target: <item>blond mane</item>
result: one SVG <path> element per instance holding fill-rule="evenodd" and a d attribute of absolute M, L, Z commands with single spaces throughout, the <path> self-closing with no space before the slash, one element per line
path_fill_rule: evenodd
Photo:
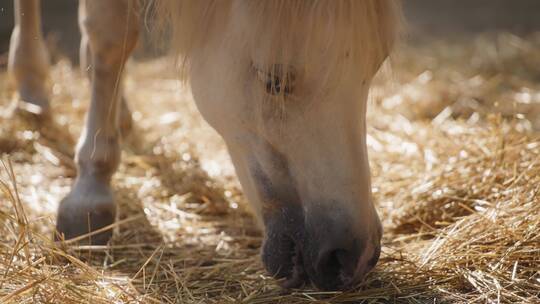
<path fill-rule="evenodd" d="M 401 19 L 401 9 L 399 0 L 235 0 L 158 0 L 153 3 L 153 10 L 160 29 L 169 28 L 171 36 L 171 48 L 179 57 L 183 67 L 188 65 L 192 57 L 199 53 L 211 37 L 222 36 L 228 22 L 249 22 L 249 24 L 239 24 L 245 31 L 245 47 L 265 51 L 263 63 L 269 65 L 279 62 L 286 65 L 295 59 L 290 54 L 301 52 L 306 59 L 315 54 L 312 47 L 313 41 L 322 35 L 325 39 L 321 47 L 320 38 L 317 52 L 324 52 L 325 61 L 338 71 L 343 72 L 348 69 L 360 66 L 368 72 L 376 71 L 382 62 L 389 54 L 399 34 Z M 342 59 L 345 53 L 355 64 L 344 64 Z"/>

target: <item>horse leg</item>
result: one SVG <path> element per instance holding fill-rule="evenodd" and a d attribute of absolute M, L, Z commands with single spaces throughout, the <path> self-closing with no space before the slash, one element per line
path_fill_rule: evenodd
<path fill-rule="evenodd" d="M 15 0 L 15 26 L 11 35 L 8 65 L 8 70 L 10 75 L 14 81 L 19 94 L 19 109 L 38 115 L 45 116 L 49 114 L 49 108 L 48 91 L 46 87 L 49 68 L 49 60 L 41 29 L 40 0 Z"/>
<path fill-rule="evenodd" d="M 77 177 L 70 192 L 59 204 L 57 222 L 57 232 L 67 240 L 101 228 L 113 223 L 115 219 L 116 209 L 110 185 L 111 178 L 120 161 L 120 142 L 121 136 L 119 126 L 121 98 L 120 84 L 124 65 L 135 45 L 138 37 L 138 20 L 134 0 L 81 0 L 81 23 L 84 35 L 87 37 L 92 65 L 91 72 L 91 99 L 90 108 L 86 118 L 86 124 L 79 141 L 76 154 Z M 109 230 L 90 237 L 90 244 L 105 244 L 113 233 Z"/>
<path fill-rule="evenodd" d="M 84 24 L 81 22 L 86 14 L 86 10 L 84 5 L 80 1 L 79 10 L 79 26 L 81 30 L 81 40 L 79 54 L 80 64 L 80 68 L 82 72 L 86 74 L 91 80 L 92 74 L 92 61 L 88 35 L 84 29 Z M 119 125 L 121 134 L 124 139 L 131 131 L 133 122 L 130 110 L 123 92 L 121 92 L 120 119 Z"/>

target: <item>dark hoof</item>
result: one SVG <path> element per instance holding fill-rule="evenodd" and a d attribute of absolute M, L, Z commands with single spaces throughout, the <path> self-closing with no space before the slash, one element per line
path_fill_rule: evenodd
<path fill-rule="evenodd" d="M 116 214 L 116 208 L 114 203 L 112 194 L 108 186 L 98 183 L 93 183 L 77 181 L 73 189 L 61 202 L 58 211 L 55 240 L 68 240 L 77 238 L 77 244 L 106 245 L 112 236 L 112 228 L 96 233 L 92 233 L 114 223 Z"/>

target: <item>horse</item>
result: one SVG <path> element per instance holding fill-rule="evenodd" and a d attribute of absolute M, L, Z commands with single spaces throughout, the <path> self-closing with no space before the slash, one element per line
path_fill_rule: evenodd
<path fill-rule="evenodd" d="M 129 130 L 132 122 L 130 112 L 122 93 L 122 76 L 125 64 L 137 42 L 144 13 L 151 11 L 160 29 L 167 28 L 171 41 L 171 49 L 180 63 L 179 76 L 190 84 L 195 102 L 204 119 L 223 137 L 244 192 L 264 233 L 261 257 L 266 269 L 273 277 L 283 279 L 285 287 L 297 287 L 308 282 L 323 290 L 345 289 L 355 286 L 376 264 L 380 255 L 382 227 L 373 202 L 366 142 L 366 108 L 370 82 L 390 53 L 399 35 L 401 12 L 399 0 L 161 0 L 147 5 L 138 0 L 80 0 L 79 23 L 82 34 L 81 61 L 91 80 L 91 100 L 84 127 L 76 148 L 77 176 L 69 193 L 59 204 L 56 223 L 57 239 L 70 239 L 98 231 L 91 239 L 91 244 L 107 244 L 112 232 L 98 230 L 115 222 L 116 208 L 110 182 L 120 160 L 121 139 Z M 42 117 L 51 116 L 46 84 L 49 63 L 40 27 L 40 0 L 15 0 L 16 21 L 11 40 L 8 69 L 16 85 L 20 99 L 19 107 Z"/>

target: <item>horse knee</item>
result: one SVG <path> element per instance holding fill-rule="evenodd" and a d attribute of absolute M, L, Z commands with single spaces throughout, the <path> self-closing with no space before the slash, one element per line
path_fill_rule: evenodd
<path fill-rule="evenodd" d="M 87 41 L 92 55 L 94 68 L 98 69 L 109 69 L 123 64 L 136 45 L 138 39 L 139 33 L 138 17 L 135 11 L 136 2 L 132 0 L 115 1 L 94 0 L 81 3 L 85 8 L 79 12 L 80 26 Z"/>

